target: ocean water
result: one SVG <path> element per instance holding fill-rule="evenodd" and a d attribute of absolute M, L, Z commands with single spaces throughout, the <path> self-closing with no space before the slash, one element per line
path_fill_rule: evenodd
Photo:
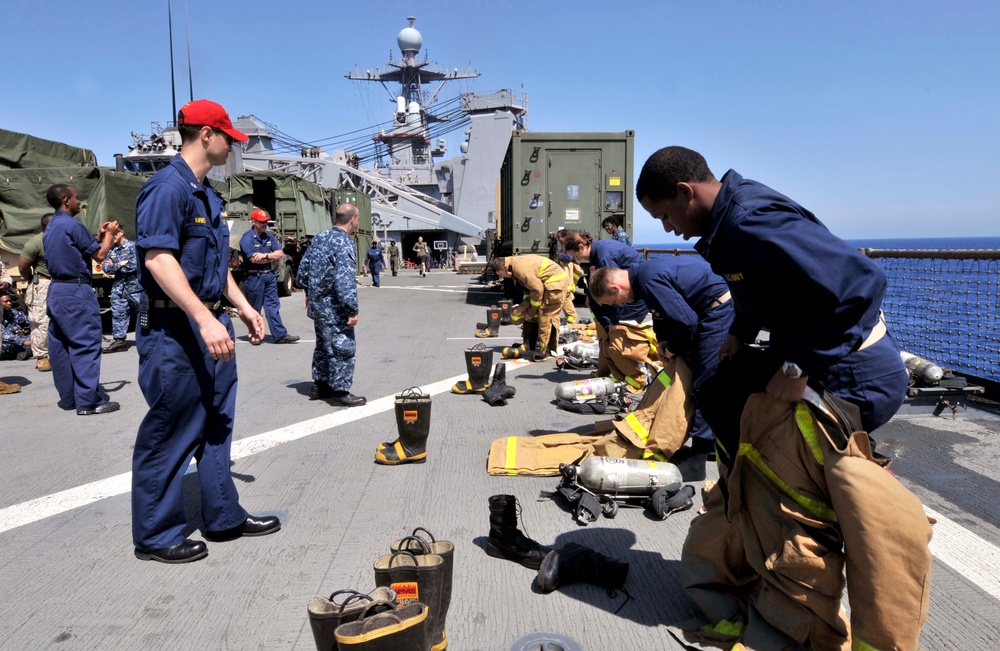
<path fill-rule="evenodd" d="M 888 249 L 945 249 L 950 250 L 973 249 L 1000 249 L 1000 236 L 994 237 L 964 237 L 942 238 L 902 238 L 880 239 L 850 239 L 845 241 L 859 248 Z M 665 249 L 688 249 L 693 248 L 695 240 L 685 241 L 679 237 L 668 242 L 650 243 L 636 243 L 634 248 Z"/>
<path fill-rule="evenodd" d="M 882 306 L 895 339 L 902 349 L 960 374 L 1000 383 L 1000 260 L 921 258 L 875 258 L 886 274 L 889 286 Z M 965 237 L 961 238 L 903 238 L 846 240 L 853 246 L 866 249 L 899 250 L 1000 250 L 1000 237 Z M 636 249 L 692 249 L 694 244 L 678 238 L 669 243 L 637 244 Z"/>

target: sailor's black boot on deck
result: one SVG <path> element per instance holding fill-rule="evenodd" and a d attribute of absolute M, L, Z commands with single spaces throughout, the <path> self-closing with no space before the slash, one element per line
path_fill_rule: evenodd
<path fill-rule="evenodd" d="M 551 592 L 562 586 L 580 582 L 593 584 L 610 589 L 621 589 L 627 578 L 629 566 L 627 562 L 618 561 L 577 543 L 569 543 L 564 547 L 546 555 L 538 570 L 537 581 L 540 589 L 546 593 Z"/>
<path fill-rule="evenodd" d="M 489 498 L 490 519 L 490 529 L 488 537 L 487 550 L 488 555 L 513 561 L 532 569 L 537 569 L 548 551 L 536 542 L 523 534 L 518 528 L 516 498 L 511 495 L 494 495 Z"/>
<path fill-rule="evenodd" d="M 380 443 L 377 447 L 375 458 L 376 463 L 387 465 L 395 465 L 407 463 L 424 463 L 426 459 L 426 443 L 429 432 L 431 409 L 431 399 L 429 395 L 424 394 L 417 388 L 411 388 L 396 396 L 394 403 L 398 434 L 397 441 Z"/>
<path fill-rule="evenodd" d="M 478 344 L 464 351 L 469 379 L 457 382 L 450 390 L 454 393 L 459 394 L 482 393 L 489 385 L 489 376 L 492 366 L 493 350 L 484 344 Z"/>
<path fill-rule="evenodd" d="M 513 397 L 516 393 L 516 388 L 506 385 L 506 367 L 504 363 L 500 362 L 495 366 L 492 380 L 490 385 L 482 394 L 485 401 L 492 406 L 505 405 L 508 399 Z"/>

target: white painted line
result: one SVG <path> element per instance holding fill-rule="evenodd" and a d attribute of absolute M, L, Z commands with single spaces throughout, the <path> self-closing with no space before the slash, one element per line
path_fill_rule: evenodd
<path fill-rule="evenodd" d="M 935 559 L 950 567 L 995 599 L 1000 600 L 1000 573 L 996 572 L 1000 564 L 1000 549 L 979 536 L 925 505 L 924 512 L 937 521 L 932 527 L 933 534 L 929 546 Z"/>
<path fill-rule="evenodd" d="M 122 474 L 10 506 L 0 510 L 0 533 L 36 522 L 103 499 L 128 493 L 131 489 L 131 471 Z M 389 395 L 370 402 L 363 406 L 339 410 L 326 415 L 232 442 L 232 460 L 240 459 L 271 449 L 282 443 L 292 441 L 373 415 L 393 409 L 394 395 Z M 468 378 L 464 374 L 420 387 L 424 394 L 436 395 L 449 390 L 457 382 Z M 187 471 L 192 472 L 197 469 L 193 461 Z"/>

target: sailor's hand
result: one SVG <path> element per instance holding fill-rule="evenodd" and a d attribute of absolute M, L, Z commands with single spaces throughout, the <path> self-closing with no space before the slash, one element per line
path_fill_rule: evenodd
<path fill-rule="evenodd" d="M 739 340 L 733 335 L 728 335 L 719 351 L 719 360 L 732 359 L 737 353 L 741 346 Z"/>
<path fill-rule="evenodd" d="M 355 315 L 348 318 L 347 323 L 348 326 L 356 326 L 359 320 L 359 315 Z"/>
<path fill-rule="evenodd" d="M 672 361 L 675 356 L 673 353 L 671 353 L 667 347 L 666 343 L 660 342 L 657 347 L 657 352 L 660 362 L 667 362 Z"/>
<path fill-rule="evenodd" d="M 238 311 L 238 315 L 248 329 L 248 334 L 249 338 L 252 343 L 258 343 L 262 341 L 264 337 L 264 321 L 262 316 L 255 310 L 248 306 Z"/>
<path fill-rule="evenodd" d="M 213 359 L 226 361 L 232 358 L 234 354 L 234 343 L 230 336 L 227 328 L 211 312 L 205 311 L 206 317 L 198 323 L 200 336 Z"/>
<path fill-rule="evenodd" d="M 766 393 L 778 400 L 794 402 L 802 399 L 807 384 L 808 376 L 804 375 L 794 379 L 788 377 L 783 370 L 779 368 L 769 382 L 766 388 Z"/>

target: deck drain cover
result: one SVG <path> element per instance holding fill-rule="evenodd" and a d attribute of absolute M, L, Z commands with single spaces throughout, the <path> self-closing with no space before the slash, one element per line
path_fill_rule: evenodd
<path fill-rule="evenodd" d="M 511 648 L 511 651 L 583 651 L 581 646 L 573 640 L 561 634 L 541 632 L 536 632 L 527 635 L 517 640 Z"/>

